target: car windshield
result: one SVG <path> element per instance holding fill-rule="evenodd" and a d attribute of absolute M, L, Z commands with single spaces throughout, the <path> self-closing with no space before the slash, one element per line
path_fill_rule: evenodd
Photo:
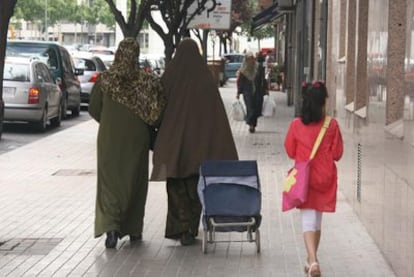
<path fill-rule="evenodd" d="M 29 66 L 28 64 L 23 64 L 5 63 L 4 68 L 3 80 L 16 81 L 24 81 L 22 82 L 30 81 Z"/>
<path fill-rule="evenodd" d="M 47 64 L 50 68 L 54 69 L 58 68 L 57 55 L 55 51 L 47 45 L 31 43 L 8 43 L 6 49 L 6 56 L 21 56 L 34 58 L 35 57 Z"/>
<path fill-rule="evenodd" d="M 95 65 L 92 60 L 86 59 L 74 58 L 73 60 L 76 68 L 84 69 L 86 71 L 95 71 L 97 70 Z"/>

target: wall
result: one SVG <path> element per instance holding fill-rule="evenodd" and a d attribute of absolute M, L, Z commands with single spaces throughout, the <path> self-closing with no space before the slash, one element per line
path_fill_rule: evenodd
<path fill-rule="evenodd" d="M 339 174 L 340 188 L 384 254 L 398 276 L 403 277 L 414 276 L 414 123 L 413 119 L 414 93 L 414 19 L 413 4 L 411 0 L 392 0 L 392 6 L 389 7 L 391 0 L 372 0 L 364 3 L 359 0 L 333 0 L 330 9 L 330 60 L 328 78 L 335 92 L 335 113 L 340 123 L 345 141 L 345 154 L 339 165 Z M 368 33 L 366 45 L 360 45 L 361 35 L 357 28 L 364 28 L 363 21 L 368 15 Z M 367 61 L 365 74 L 356 74 L 365 68 L 357 68 L 364 56 Z M 346 63 L 338 62 L 343 56 L 343 48 L 353 52 L 346 52 Z M 356 112 L 349 104 L 356 100 L 360 108 Z M 349 7 L 357 9 L 347 14 L 344 7 Z M 340 20 L 345 12 L 347 21 Z M 366 53 L 357 53 L 365 48 Z M 354 11 L 359 16 L 352 16 Z M 342 38 L 345 32 L 346 39 Z"/>

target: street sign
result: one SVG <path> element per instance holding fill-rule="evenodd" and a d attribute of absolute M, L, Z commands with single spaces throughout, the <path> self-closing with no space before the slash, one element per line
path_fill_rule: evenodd
<path fill-rule="evenodd" d="M 211 0 L 206 2 L 206 9 L 200 14 L 195 16 L 189 23 L 188 28 L 199 29 L 208 29 L 227 30 L 230 28 L 231 18 L 231 0 Z M 198 1 L 195 1 L 188 10 L 188 16 L 192 15 L 198 6 Z"/>

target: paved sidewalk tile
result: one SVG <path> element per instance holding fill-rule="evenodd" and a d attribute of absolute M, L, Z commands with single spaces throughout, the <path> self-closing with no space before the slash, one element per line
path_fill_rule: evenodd
<path fill-rule="evenodd" d="M 163 238 L 166 213 L 166 199 L 165 182 L 151 182 L 147 201 L 143 241 L 132 245 L 124 238 L 115 250 L 105 250 L 104 237 L 93 239 L 94 208 L 96 185 L 96 161 L 95 156 L 97 124 L 91 120 L 4 154 L 0 155 L 0 276 L 175 276 L 179 277 L 194 276 L 305 276 L 302 271 L 305 254 L 297 211 L 281 213 L 281 183 L 286 171 L 292 163 L 286 156 L 283 149 L 284 134 L 293 115 L 293 109 L 286 106 L 286 95 L 281 92 L 271 92 L 277 104 L 275 117 L 260 118 L 256 133 L 250 134 L 245 123 L 230 120 L 234 136 L 241 159 L 258 161 L 262 190 L 261 254 L 257 254 L 255 244 L 247 242 L 228 242 L 209 245 L 207 254 L 202 254 L 200 235 L 195 246 L 183 247 L 177 242 Z M 379 250 L 342 195 L 339 192 L 337 213 L 323 215 L 323 235 L 320 247 L 320 259 L 323 276 L 386 277 L 395 276 Z M 229 112 L 236 93 L 234 81 L 230 80 L 221 92 L 226 107 Z M 218 238 L 234 240 L 246 239 L 246 233 L 218 233 Z"/>

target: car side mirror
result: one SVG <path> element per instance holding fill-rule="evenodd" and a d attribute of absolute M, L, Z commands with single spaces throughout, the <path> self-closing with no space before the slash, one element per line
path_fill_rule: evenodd
<path fill-rule="evenodd" d="M 73 73 L 77 76 L 85 74 L 84 73 L 84 69 L 79 68 L 75 68 L 75 72 Z"/>

